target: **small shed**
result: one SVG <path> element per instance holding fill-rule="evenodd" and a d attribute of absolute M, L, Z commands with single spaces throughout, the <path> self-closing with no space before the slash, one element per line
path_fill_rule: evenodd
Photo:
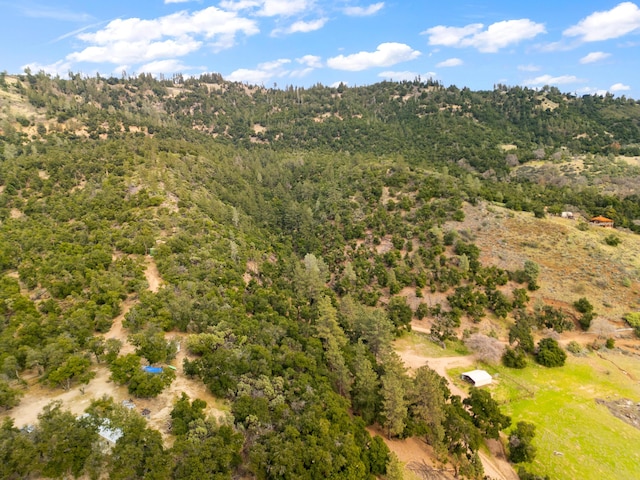
<path fill-rule="evenodd" d="M 483 370 L 472 370 L 474 371 L 465 372 L 461 374 L 461 378 L 476 387 L 479 387 L 491 384 L 492 382 L 492 376 L 487 372 Z"/>
<path fill-rule="evenodd" d="M 103 424 L 98 427 L 98 432 L 99 436 L 105 440 L 110 445 L 114 445 L 123 435 L 123 431 L 119 428 L 111 428 L 109 420 L 105 420 Z"/>
<path fill-rule="evenodd" d="M 597 216 L 590 219 L 590 223 L 597 226 L 608 228 L 613 228 L 614 226 L 614 221 L 608 218 L 601 216 Z"/>

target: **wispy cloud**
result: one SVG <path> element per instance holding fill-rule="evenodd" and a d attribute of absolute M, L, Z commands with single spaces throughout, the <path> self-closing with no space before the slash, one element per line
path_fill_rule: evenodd
<path fill-rule="evenodd" d="M 484 25 L 480 23 L 470 24 L 463 27 L 453 27 L 440 25 L 428 29 L 421 33 L 429 36 L 429 45 L 435 45 L 453 47 L 472 47 L 484 53 L 494 53 L 506 47 L 517 44 L 524 40 L 531 39 L 546 32 L 544 25 L 527 19 L 519 19 L 496 22 L 490 25 L 484 30 Z"/>
<path fill-rule="evenodd" d="M 288 76 L 290 74 L 290 70 L 284 67 L 291 63 L 291 59 L 279 59 L 274 61 L 262 63 L 258 65 L 256 69 L 239 69 L 226 76 L 226 80 L 233 81 L 244 82 L 256 85 L 265 84 L 274 79 Z"/>
<path fill-rule="evenodd" d="M 13 5 L 25 16 L 33 18 L 46 18 L 55 20 L 75 22 L 85 22 L 90 21 L 94 18 L 86 13 L 78 12 L 58 7 L 54 7 L 47 5 L 43 5 L 35 3 L 25 3 L 23 4 Z"/>
<path fill-rule="evenodd" d="M 42 71 L 53 76 L 59 76 L 63 78 L 67 78 L 68 74 L 71 69 L 71 63 L 67 61 L 61 60 L 51 64 L 42 64 L 35 62 L 30 63 L 22 66 L 22 70 L 29 68 L 32 72 L 36 73 Z"/>
<path fill-rule="evenodd" d="M 277 36 L 286 34 L 301 33 L 306 33 L 318 30 L 323 28 L 328 19 L 326 18 L 321 18 L 311 21 L 299 21 L 295 22 L 288 27 L 275 29 L 271 32 L 271 36 Z"/>
<path fill-rule="evenodd" d="M 361 52 L 349 55 L 340 55 L 327 60 L 327 65 L 331 68 L 339 70 L 354 71 L 360 71 L 375 67 L 386 67 L 418 58 L 422 53 L 413 49 L 408 45 L 400 43 L 381 43 L 374 52 L 361 51 Z"/>
<path fill-rule="evenodd" d="M 595 12 L 581 20 L 578 24 L 570 27 L 563 32 L 563 35 L 570 37 L 576 37 L 583 42 L 590 42 L 607 40 L 621 37 L 632 32 L 640 30 L 640 8 L 632 2 L 622 2 L 612 9 L 607 11 L 599 11 Z"/>
<path fill-rule="evenodd" d="M 323 66 L 321 57 L 309 54 L 295 59 L 295 62 L 287 58 L 283 58 L 258 64 L 256 68 L 252 69 L 241 68 L 224 77 L 228 80 L 243 82 L 256 85 L 265 85 L 280 78 L 301 78 L 307 76 L 316 69 Z"/>
<path fill-rule="evenodd" d="M 289 17 L 310 11 L 315 2 L 314 0 L 224 0 L 220 2 L 220 7 L 226 10 L 234 11 L 251 10 L 257 15 L 268 17 L 276 17 L 274 16 Z"/>
<path fill-rule="evenodd" d="M 582 64 L 586 64 L 593 63 L 603 60 L 611 56 L 611 55 L 612 54 L 598 51 L 596 52 L 591 52 L 585 56 L 580 59 L 580 63 Z"/>
<path fill-rule="evenodd" d="M 528 79 L 523 82 L 526 85 L 538 86 L 539 85 L 561 85 L 584 82 L 585 81 L 573 75 L 552 76 L 547 74 L 532 78 Z"/>
<path fill-rule="evenodd" d="M 187 66 L 177 59 L 165 59 L 167 60 L 162 60 L 150 62 L 139 67 L 139 73 L 150 73 L 154 75 L 176 73 L 180 73 L 193 69 Z"/>
<path fill-rule="evenodd" d="M 366 7 L 355 6 L 349 7 L 345 7 L 343 11 L 346 15 L 351 16 L 370 16 L 375 14 L 384 8 L 384 2 L 379 2 L 370 5 Z"/>
<path fill-rule="evenodd" d="M 93 24 L 82 27 L 66 33 L 57 37 L 49 42 L 50 44 L 58 42 L 62 40 L 79 34 L 90 29 L 95 28 L 99 26 L 109 22 L 109 20 L 105 21 L 99 22 Z"/>
<path fill-rule="evenodd" d="M 450 58 L 446 60 L 439 63 L 435 66 L 439 68 L 454 67 L 463 65 L 464 61 L 458 58 Z"/>
<path fill-rule="evenodd" d="M 607 90 L 598 88 L 585 86 L 585 87 L 578 88 L 576 91 L 577 94 L 586 95 L 598 95 L 603 96 L 607 94 Z"/>

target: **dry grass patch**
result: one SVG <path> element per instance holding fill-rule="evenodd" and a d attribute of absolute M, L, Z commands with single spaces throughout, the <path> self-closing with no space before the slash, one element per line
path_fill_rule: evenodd
<path fill-rule="evenodd" d="M 640 289 L 640 258 L 637 254 L 640 249 L 640 236 L 617 230 L 590 227 L 585 231 L 578 230 L 576 221 L 554 217 L 537 219 L 529 212 L 513 212 L 502 207 L 485 203 L 478 206 L 464 205 L 465 220 L 461 223 L 450 223 L 447 227 L 472 233 L 474 242 L 481 250 L 481 262 L 510 270 L 522 269 L 525 260 L 532 260 L 540 265 L 539 290 L 531 294 L 532 299 L 541 299 L 572 310 L 571 304 L 580 297 L 587 297 L 600 315 L 615 322 L 637 302 Z M 623 241 L 616 247 L 607 246 L 604 240 L 612 232 Z"/>

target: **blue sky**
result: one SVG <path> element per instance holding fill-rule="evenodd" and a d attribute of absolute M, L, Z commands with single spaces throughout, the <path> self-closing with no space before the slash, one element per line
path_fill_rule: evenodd
<path fill-rule="evenodd" d="M 386 79 L 399 80 L 432 77 L 446 84 L 475 89 L 492 89 L 495 83 L 536 87 L 555 85 L 561 90 L 580 94 L 609 92 L 640 99 L 640 6 L 636 2 L 573 0 L 522 2 L 507 1 L 357 0 L 119 0 L 102 1 L 58 0 L 0 0 L 0 70 L 18 74 L 27 67 L 66 77 L 69 71 L 90 75 L 133 75 L 141 73 L 197 75 L 207 72 L 221 73 L 226 79 L 277 87 L 345 83 L 350 86 L 374 83 Z"/>

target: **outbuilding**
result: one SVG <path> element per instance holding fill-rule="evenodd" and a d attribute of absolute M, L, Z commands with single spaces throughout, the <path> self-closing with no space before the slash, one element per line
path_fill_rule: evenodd
<path fill-rule="evenodd" d="M 613 228 L 614 226 L 614 221 L 608 218 L 601 216 L 597 216 L 590 219 L 590 224 L 606 228 Z"/>
<path fill-rule="evenodd" d="M 461 378 L 476 387 L 479 387 L 491 384 L 492 382 L 492 376 L 487 372 L 483 370 L 475 370 L 467 372 L 461 374 Z"/>

